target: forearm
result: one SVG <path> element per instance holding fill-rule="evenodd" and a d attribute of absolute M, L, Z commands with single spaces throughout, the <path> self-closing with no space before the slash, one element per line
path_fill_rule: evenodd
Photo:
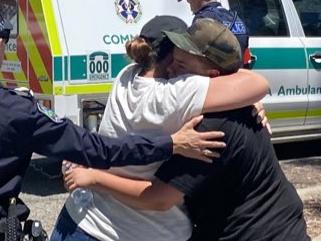
<path fill-rule="evenodd" d="M 121 193 L 121 194 L 137 198 L 141 196 L 145 189 L 152 185 L 151 181 L 139 180 L 131 179 L 123 177 L 118 176 L 110 173 L 107 171 L 100 170 L 96 169 L 92 169 L 92 175 L 95 181 L 94 182 L 92 187 L 93 187 L 98 190 L 102 191 L 106 191 L 116 193 Z"/>
<path fill-rule="evenodd" d="M 253 72 L 245 70 L 240 70 L 236 73 L 228 76 L 222 76 L 211 79 L 204 105 L 203 110 L 204 113 L 212 112 L 216 112 L 228 110 L 235 109 L 247 106 L 259 101 L 267 94 L 269 86 L 267 80 L 263 76 Z"/>
<path fill-rule="evenodd" d="M 173 143 L 170 136 L 148 138 L 141 136 L 137 136 L 129 135 L 121 139 L 111 138 L 97 135 L 90 132 L 73 124 L 70 120 L 64 119 L 55 122 L 51 120 L 37 109 L 37 105 L 35 104 L 34 116 L 35 122 L 35 132 L 33 133 L 31 145 L 33 151 L 46 156 L 54 156 L 63 159 L 72 160 L 76 163 L 97 168 L 106 169 L 111 166 L 138 165 L 145 165 L 158 160 L 167 160 L 172 156 L 173 148 Z"/>
<path fill-rule="evenodd" d="M 129 206 L 136 209 L 140 209 L 157 210 L 161 211 L 166 210 L 179 203 L 182 202 L 182 194 L 175 189 L 161 182 L 157 181 L 152 182 L 147 180 L 138 180 L 130 179 L 114 175 L 110 173 L 99 170 L 93 170 L 94 173 L 92 175 L 95 179 L 95 184 L 92 186 L 95 190 L 108 192 L 114 196 L 115 198 Z"/>
<path fill-rule="evenodd" d="M 162 201 L 157 198 L 153 198 L 151 199 L 146 196 L 149 196 L 144 194 L 146 193 L 142 193 L 142 195 L 138 197 L 135 197 L 127 195 L 121 193 L 111 192 L 111 193 L 116 199 L 130 207 L 134 209 L 143 210 L 165 211 L 171 208 L 172 206 L 167 205 L 167 203 Z"/>

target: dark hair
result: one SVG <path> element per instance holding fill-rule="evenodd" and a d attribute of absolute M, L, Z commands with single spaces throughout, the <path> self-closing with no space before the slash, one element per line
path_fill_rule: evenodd
<path fill-rule="evenodd" d="M 157 16 L 153 18 L 144 25 L 140 33 L 140 36 L 135 38 L 131 40 L 126 43 L 126 49 L 128 56 L 132 59 L 137 63 L 142 65 L 146 68 L 150 68 L 153 64 L 163 60 L 172 50 L 174 46 L 169 40 L 163 32 L 164 31 L 184 32 L 187 28 L 187 24 L 182 20 L 176 17 L 172 16 L 162 15 L 164 16 Z"/>

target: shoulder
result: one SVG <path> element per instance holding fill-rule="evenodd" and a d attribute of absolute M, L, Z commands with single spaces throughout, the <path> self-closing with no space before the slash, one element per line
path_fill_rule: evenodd
<path fill-rule="evenodd" d="M 197 83 L 199 83 L 199 81 L 203 81 L 207 82 L 211 79 L 207 76 L 205 76 L 190 74 L 183 74 L 185 75 L 180 75 L 174 78 L 169 79 L 168 82 L 174 84 L 181 84 L 192 83 L 198 81 Z"/>
<path fill-rule="evenodd" d="M 231 126 L 233 125 L 238 126 L 248 122 L 251 124 L 256 124 L 254 116 L 253 118 L 251 113 L 252 111 L 252 107 L 250 106 L 226 111 L 209 113 L 204 114 L 204 118 L 202 122 L 203 123 L 214 123 L 216 120 L 219 124 L 223 122 L 225 123 L 225 125 Z"/>
<path fill-rule="evenodd" d="M 36 102 L 31 94 L 20 91 L 0 88 L 0 112 L 1 114 L 0 118 L 0 122 L 6 126 L 13 131 L 20 133 L 26 133 L 32 128 L 34 121 L 34 115 L 36 111 Z"/>
<path fill-rule="evenodd" d="M 35 107 L 35 103 L 34 98 L 32 93 L 29 89 L 25 88 L 21 89 L 10 89 L 0 88 L 1 102 L 6 106 L 10 107 L 10 110 L 15 110 L 28 111 L 34 108 Z"/>
<path fill-rule="evenodd" d="M 139 65 L 135 63 L 130 63 L 132 64 L 129 64 L 122 69 L 118 74 L 116 78 L 120 78 L 124 76 L 125 75 L 132 74 L 134 73 L 135 75 L 140 68 L 140 66 Z"/>
<path fill-rule="evenodd" d="M 141 71 L 141 67 L 137 64 L 135 62 L 124 67 L 119 73 L 116 78 L 115 83 L 121 83 L 123 84 L 132 81 L 137 74 Z"/>
<path fill-rule="evenodd" d="M 160 168 L 159 168 L 155 174 L 155 176 L 163 182 L 171 185 L 183 193 L 187 195 L 192 194 L 195 190 L 205 179 L 212 171 L 212 164 L 201 162 L 198 160 L 190 159 L 186 157 L 174 155 L 169 161 L 164 162 Z"/>
<path fill-rule="evenodd" d="M 186 101 L 189 99 L 194 101 L 198 100 L 198 102 L 192 102 L 195 103 L 201 103 L 203 108 L 204 101 L 209 87 L 210 82 L 210 78 L 208 77 L 196 75 L 187 74 L 185 75 L 181 75 L 175 78 L 169 79 L 169 85 L 172 89 L 174 92 L 175 90 L 178 95 L 179 93 L 178 97 L 185 100 Z"/>

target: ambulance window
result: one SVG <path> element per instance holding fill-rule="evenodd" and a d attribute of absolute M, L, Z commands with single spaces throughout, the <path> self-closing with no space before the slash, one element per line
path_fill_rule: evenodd
<path fill-rule="evenodd" d="M 250 36 L 258 36 L 256 37 L 265 36 L 288 36 L 289 34 L 288 28 L 286 22 L 286 20 L 283 9 L 281 5 L 280 0 L 229 0 L 229 3 L 232 10 L 237 11 L 239 15 L 245 22 L 249 30 Z"/>
<path fill-rule="evenodd" d="M 313 0 L 315 1 L 309 0 L 293 0 L 295 6 L 299 16 L 306 36 L 312 37 L 321 36 L 321 1 Z"/>

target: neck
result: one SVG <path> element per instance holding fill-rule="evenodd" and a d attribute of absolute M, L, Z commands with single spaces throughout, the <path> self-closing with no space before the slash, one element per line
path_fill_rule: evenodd
<path fill-rule="evenodd" d="M 148 70 L 144 70 L 140 75 L 144 77 L 151 78 L 166 78 L 167 76 L 167 74 L 165 70 L 161 67 L 157 65 Z"/>

